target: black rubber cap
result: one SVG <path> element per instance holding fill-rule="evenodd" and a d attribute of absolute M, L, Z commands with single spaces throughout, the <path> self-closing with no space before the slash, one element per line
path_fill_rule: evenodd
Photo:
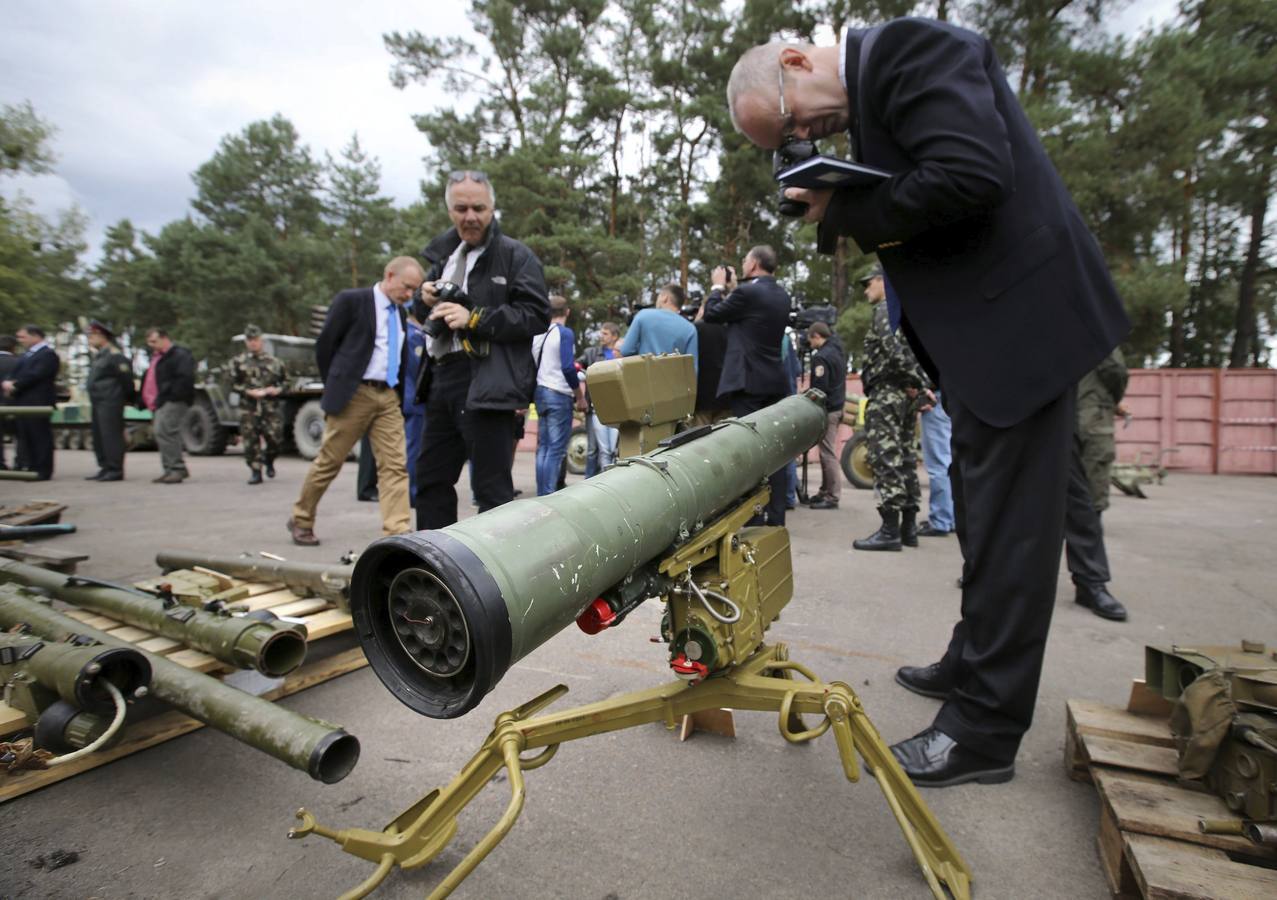
<path fill-rule="evenodd" d="M 357 560 L 351 583 L 350 607 L 358 639 L 375 673 L 396 698 L 418 713 L 434 718 L 456 718 L 472 710 L 504 675 L 510 665 L 512 634 L 507 606 L 495 580 L 475 554 L 461 542 L 441 531 L 424 531 L 381 538 L 370 545 Z M 456 600 L 465 619 L 471 643 L 468 661 L 457 674 L 442 678 L 428 673 L 407 654 L 391 628 L 389 586 L 398 573 L 409 567 L 427 570 L 446 586 Z"/>

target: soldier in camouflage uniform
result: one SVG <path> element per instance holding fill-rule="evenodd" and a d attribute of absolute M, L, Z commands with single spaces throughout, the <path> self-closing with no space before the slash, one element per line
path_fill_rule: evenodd
<path fill-rule="evenodd" d="M 874 475 L 874 484 L 882 526 L 868 538 L 853 541 L 854 549 L 897 551 L 904 545 L 917 547 L 916 516 L 920 501 L 915 442 L 916 396 L 927 386 L 926 378 L 905 339 L 890 328 L 882 269 L 878 268 L 862 281 L 866 297 L 874 307 L 871 324 L 864 342 L 860 377 L 869 401 L 866 412 L 866 427 L 868 434 L 868 459 Z"/>
<path fill-rule="evenodd" d="M 1077 416 L 1071 456 L 1065 519 L 1065 552 L 1067 566 L 1076 589 L 1075 602 L 1107 620 L 1124 621 L 1129 616 L 1124 606 L 1108 589 L 1111 576 L 1103 535 L 1101 512 L 1109 506 L 1108 494 L 1111 466 L 1115 456 L 1114 416 L 1125 391 L 1129 374 L 1119 348 L 1115 348 L 1098 366 L 1079 381 L 1077 388 Z"/>
<path fill-rule="evenodd" d="M 279 402 L 275 399 L 282 391 L 286 375 L 283 362 L 264 352 L 261 328 L 249 324 L 244 331 L 246 350 L 231 361 L 231 388 L 239 394 L 240 434 L 246 462 L 251 471 L 249 485 L 261 484 L 263 463 L 267 477 L 275 477 L 273 462 L 279 453 L 282 442 L 283 421 Z"/>

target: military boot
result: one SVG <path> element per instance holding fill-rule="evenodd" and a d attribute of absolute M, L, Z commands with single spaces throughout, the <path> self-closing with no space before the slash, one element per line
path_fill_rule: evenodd
<path fill-rule="evenodd" d="M 881 551 L 898 551 L 902 550 L 899 513 L 881 508 L 879 512 L 882 520 L 882 525 L 876 532 L 864 539 L 858 539 L 853 542 L 853 547 L 858 550 Z"/>
<path fill-rule="evenodd" d="M 275 479 L 276 473 L 273 463 L 273 458 L 267 458 L 265 461 L 265 473 L 267 478 Z"/>
<path fill-rule="evenodd" d="M 918 547 L 918 528 L 916 518 L 918 508 L 905 508 L 902 512 L 900 530 L 901 542 L 904 546 L 913 547 Z"/>
<path fill-rule="evenodd" d="M 261 470 L 253 469 L 247 484 L 252 485 L 257 485 L 263 483 Z"/>

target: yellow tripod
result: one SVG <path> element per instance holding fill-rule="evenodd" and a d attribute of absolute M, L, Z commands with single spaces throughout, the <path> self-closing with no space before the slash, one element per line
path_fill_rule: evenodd
<path fill-rule="evenodd" d="M 553 714 L 536 715 L 568 690 L 561 684 L 517 708 L 500 714 L 485 744 L 446 788 L 431 791 L 394 819 L 384 830 L 352 829 L 335 830 L 321 826 L 305 808 L 296 812 L 301 824 L 288 832 L 291 839 L 317 834 L 339 843 L 344 851 L 377 864 L 375 871 L 342 899 L 367 897 L 397 866 L 406 870 L 423 866 L 435 858 L 457 833 L 457 816 L 504 767 L 508 774 L 512 795 L 503 817 L 430 894 L 431 899 L 447 897 L 511 830 L 526 799 L 523 772 L 545 765 L 564 742 L 660 721 L 672 730 L 683 716 L 710 709 L 777 711 L 781 735 L 793 744 L 812 740 L 832 729 L 847 780 L 859 781 L 858 754 L 873 773 L 935 898 L 970 898 L 971 873 L 954 846 L 899 766 L 850 687 L 842 682 L 821 683 L 808 668 L 789 659 L 786 644 L 762 645 L 750 658 L 694 684 L 678 681 Z M 817 727 L 805 729 L 801 714 L 823 716 Z M 527 759 L 521 754 L 541 748 L 541 752 Z"/>

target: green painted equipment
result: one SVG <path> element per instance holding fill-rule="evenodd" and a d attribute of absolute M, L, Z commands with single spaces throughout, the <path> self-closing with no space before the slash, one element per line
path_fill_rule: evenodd
<path fill-rule="evenodd" d="M 290 590 L 300 595 L 321 597 L 332 602 L 345 611 L 349 609 L 349 586 L 354 569 L 353 565 L 331 565 L 280 560 L 246 554 L 238 556 L 216 556 L 181 550 L 164 550 L 156 554 L 156 563 L 166 573 L 178 569 L 205 568 L 227 576 L 250 581 L 269 582 L 281 582 Z"/>
<path fill-rule="evenodd" d="M 58 573 L 20 562 L 0 560 L 0 582 L 12 582 L 44 590 L 62 600 L 200 649 L 229 665 L 239 668 L 253 668 L 270 677 L 282 676 L 296 669 L 306 657 L 306 637 L 304 627 L 283 622 L 271 615 L 250 617 L 198 610 L 130 588 L 73 575 Z"/>
<path fill-rule="evenodd" d="M 139 650 L 151 667 L 151 694 L 178 710 L 292 766 L 325 783 L 335 783 L 351 772 L 359 757 L 359 740 L 336 725 L 305 717 L 266 700 L 251 695 L 157 655 Z M 14 584 L 0 585 L 0 629 L 26 625 L 32 633 L 48 641 L 64 641 L 79 634 L 113 647 L 138 648 L 54 611 L 44 599 Z"/>
<path fill-rule="evenodd" d="M 576 620 L 609 590 L 618 600 L 617 610 L 659 593 L 663 578 L 652 564 L 671 547 L 692 537 L 720 514 L 749 494 L 771 473 L 815 443 L 824 429 L 824 412 L 816 396 L 793 396 L 760 412 L 668 438 L 651 453 L 624 459 L 603 473 L 548 496 L 518 500 L 443 529 L 382 538 L 369 545 L 356 563 L 351 595 L 352 614 L 359 639 L 377 675 L 398 698 L 418 712 L 437 718 L 457 717 L 474 708 L 514 663 Z M 608 396 L 601 390 L 592 394 L 597 407 Z"/>

